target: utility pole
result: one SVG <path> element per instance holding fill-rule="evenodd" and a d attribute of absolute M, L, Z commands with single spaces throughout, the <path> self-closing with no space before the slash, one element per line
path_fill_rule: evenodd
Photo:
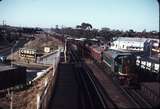
<path fill-rule="evenodd" d="M 10 109 L 13 109 L 13 91 L 9 90 L 6 91 L 8 91 L 8 95 L 7 95 L 10 100 Z"/>
<path fill-rule="evenodd" d="M 66 45 L 67 47 L 67 39 L 65 39 L 65 44 L 64 51 L 65 63 L 67 62 L 67 55 L 66 57 L 67 53 L 66 55 L 67 49 Z"/>
<path fill-rule="evenodd" d="M 10 105 L 10 109 L 13 109 L 13 91 L 11 91 L 11 99 L 10 97 L 11 100 Z"/>
<path fill-rule="evenodd" d="M 1 21 L 3 22 L 3 26 L 5 26 L 5 20 Z"/>

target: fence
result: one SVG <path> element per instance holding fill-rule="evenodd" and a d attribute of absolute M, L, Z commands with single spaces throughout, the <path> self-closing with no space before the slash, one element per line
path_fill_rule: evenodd
<path fill-rule="evenodd" d="M 49 60 L 48 57 L 52 57 L 50 56 L 54 57 L 52 56 L 58 52 L 58 50 L 55 50 L 55 51 L 43 56 L 37 58 L 37 63 L 42 64 L 52 64 L 51 60 L 50 62 L 51 58 Z"/>
<path fill-rule="evenodd" d="M 58 71 L 58 67 L 60 59 L 60 55 L 59 51 L 56 59 L 55 57 L 55 62 L 53 66 L 52 65 L 53 71 L 52 76 L 49 77 L 51 78 L 47 79 L 49 80 L 45 82 L 45 88 L 41 94 L 37 94 L 37 109 L 47 109 L 48 107 L 49 102 L 51 98 L 52 93 L 54 89 L 56 79 Z"/>

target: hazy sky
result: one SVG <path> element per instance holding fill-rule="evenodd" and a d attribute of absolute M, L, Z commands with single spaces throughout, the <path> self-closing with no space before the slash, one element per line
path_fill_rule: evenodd
<path fill-rule="evenodd" d="M 56 24 L 61 25 L 74 27 L 79 24 L 83 22 L 87 22 L 93 25 L 94 28 L 98 28 L 99 29 L 103 27 L 108 27 L 112 29 L 127 30 L 132 29 L 136 31 L 141 31 L 145 29 L 148 31 L 152 30 L 156 30 L 159 31 L 159 8 L 157 0 L 2 0 L 0 3 L 0 24 L 2 24 L 2 21 L 5 20 L 7 24 L 11 25 L 20 26 L 26 26 L 51 27 L 55 27 Z"/>

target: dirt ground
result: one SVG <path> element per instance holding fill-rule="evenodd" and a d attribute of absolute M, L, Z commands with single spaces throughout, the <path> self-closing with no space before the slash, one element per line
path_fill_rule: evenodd
<path fill-rule="evenodd" d="M 33 85 L 29 87 L 24 90 L 13 92 L 13 109 L 36 109 L 37 107 L 37 94 L 41 94 L 45 87 L 45 81 L 47 78 L 47 81 L 52 74 L 52 70 L 50 71 L 48 72 L 50 73 L 48 73 L 43 77 L 37 81 L 33 83 Z M 10 98 L 7 94 L 5 97 L 0 97 L 0 109 L 2 108 L 3 109 L 10 109 Z"/>
<path fill-rule="evenodd" d="M 52 36 L 51 36 L 44 34 L 36 34 L 38 35 L 34 35 L 34 38 L 36 39 L 31 40 L 25 44 L 23 48 L 33 49 L 37 50 L 38 53 L 44 53 L 44 47 L 50 47 L 51 49 L 51 51 L 53 51 L 57 49 L 59 48 L 57 47 L 62 47 L 64 46 L 62 42 L 61 42 L 57 39 Z M 20 58 L 18 49 L 17 51 L 16 51 L 12 54 L 7 57 L 7 58 L 12 60 L 20 62 L 18 61 L 25 61 L 26 63 L 26 60 Z"/>
<path fill-rule="evenodd" d="M 24 47 L 34 49 L 43 51 L 44 47 L 49 47 L 55 49 L 57 48 L 55 47 L 62 46 L 62 43 L 58 41 L 58 40 L 51 36 L 44 34 L 40 34 L 38 35 L 33 36 L 35 37 L 35 40 L 32 40 L 27 43 L 26 43 Z"/>

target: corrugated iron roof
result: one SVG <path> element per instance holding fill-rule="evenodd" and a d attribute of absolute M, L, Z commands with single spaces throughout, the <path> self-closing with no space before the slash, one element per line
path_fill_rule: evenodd
<path fill-rule="evenodd" d="M 123 56 L 127 55 L 131 55 L 131 53 L 125 53 L 127 52 L 123 53 L 118 51 L 112 50 L 107 50 L 109 51 L 104 51 L 104 55 L 106 55 L 112 57 L 114 60 L 117 56 L 121 55 Z"/>
<path fill-rule="evenodd" d="M 129 37 L 119 37 L 114 41 L 127 41 L 132 42 L 130 41 L 139 42 L 143 42 L 153 40 L 157 40 L 158 42 L 159 39 L 146 38 L 142 38 L 134 37 L 135 38 L 131 37 L 133 38 Z"/>

